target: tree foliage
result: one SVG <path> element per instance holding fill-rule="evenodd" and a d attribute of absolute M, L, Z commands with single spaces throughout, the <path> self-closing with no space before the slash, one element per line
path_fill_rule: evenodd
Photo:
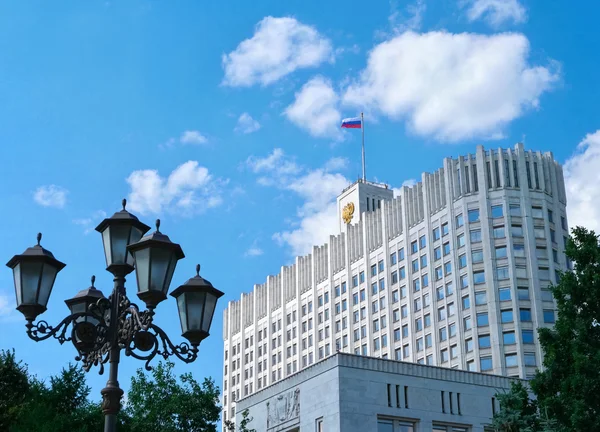
<path fill-rule="evenodd" d="M 496 431 L 507 432 L 534 432 L 538 430 L 539 423 L 536 403 L 530 400 L 529 394 L 527 389 L 522 382 L 518 381 L 512 383 L 510 391 L 496 394 L 501 407 L 499 411 L 494 417 L 493 422 L 493 426 Z"/>
<path fill-rule="evenodd" d="M 205 379 L 201 385 L 189 373 L 181 375 L 179 383 L 173 372 L 174 363 L 160 363 L 152 370 L 150 378 L 140 368 L 132 379 L 131 387 L 127 395 L 127 402 L 125 410 L 126 419 L 124 421 L 131 432 L 177 432 L 181 431 L 208 432 L 216 431 L 216 424 L 219 419 L 221 411 L 219 400 L 220 391 L 212 379 Z"/>
<path fill-rule="evenodd" d="M 25 404 L 27 396 L 30 390 L 29 379 L 27 367 L 20 362 L 16 362 L 14 351 L 6 351 L 2 350 L 0 353 L 0 430 L 5 431 L 18 419 Z"/>
<path fill-rule="evenodd" d="M 560 281 L 552 290 L 557 303 L 558 318 L 553 329 L 543 328 L 539 330 L 539 340 L 544 353 L 544 370 L 537 373 L 531 384 L 541 410 L 554 420 L 559 430 L 572 431 L 600 431 L 600 328 L 591 325 L 596 319 L 600 319 L 600 248 L 597 237 L 594 232 L 579 227 L 574 229 L 572 239 L 568 242 L 566 254 L 574 263 L 574 271 L 563 274 Z"/>
<path fill-rule="evenodd" d="M 235 422 L 229 420 L 225 422 L 225 427 L 229 432 L 256 432 L 256 429 L 248 429 L 248 424 L 254 420 L 250 417 L 249 410 L 247 409 L 242 412 L 242 418 L 239 425 L 236 430 Z"/>
<path fill-rule="evenodd" d="M 58 431 L 81 432 L 103 431 L 104 419 L 100 404 L 89 401 L 90 390 L 86 383 L 85 374 L 81 368 L 71 364 L 46 383 L 29 374 L 26 365 L 16 360 L 14 351 L 0 351 L 0 431 L 17 432 L 54 432 Z M 220 417 L 219 390 L 211 379 L 205 379 L 201 385 L 189 373 L 181 375 L 179 379 L 173 374 L 173 363 L 159 363 L 150 374 L 145 374 L 140 368 L 131 380 L 131 386 L 126 398 L 126 402 L 118 418 L 118 431 L 126 432 L 216 432 L 216 425 Z"/>
<path fill-rule="evenodd" d="M 538 328 L 539 340 L 544 356 L 543 369 L 530 382 L 536 401 L 530 402 L 526 390 L 514 386 L 507 395 L 497 395 L 501 402 L 501 409 L 493 420 L 497 431 L 510 432 L 516 424 L 526 425 L 536 432 L 553 432 L 600 431 L 600 327 L 594 327 L 593 323 L 600 319 L 600 248 L 596 234 L 578 226 L 573 231 L 566 248 L 566 255 L 574 265 L 574 270 L 562 274 L 559 282 L 551 289 L 557 304 L 558 316 L 554 328 Z M 532 413 L 537 419 L 532 421 Z"/>

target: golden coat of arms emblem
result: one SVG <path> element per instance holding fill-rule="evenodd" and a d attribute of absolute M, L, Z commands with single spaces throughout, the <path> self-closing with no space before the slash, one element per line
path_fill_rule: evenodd
<path fill-rule="evenodd" d="M 354 203 L 350 202 L 344 206 L 342 210 L 342 218 L 345 223 L 348 224 L 352 221 L 352 219 L 355 209 Z"/>

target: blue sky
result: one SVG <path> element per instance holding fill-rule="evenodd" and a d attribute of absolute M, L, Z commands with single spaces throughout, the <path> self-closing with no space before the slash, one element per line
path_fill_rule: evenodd
<path fill-rule="evenodd" d="M 160 216 L 163 230 L 187 253 L 175 273 L 173 288 L 193 276 L 195 263 L 202 263 L 203 275 L 226 293 L 218 307 L 211 337 L 201 345 L 200 360 L 190 366 L 178 365 L 177 372 L 192 371 L 198 379 L 211 375 L 221 385 L 223 307 L 301 253 L 306 253 L 312 243 L 325 241 L 335 228 L 333 199 L 346 184 L 360 175 L 360 131 L 340 131 L 340 120 L 365 111 L 368 178 L 398 186 L 440 166 L 444 157 L 474 152 L 476 144 L 504 148 L 524 139 L 527 148 L 551 152 L 566 165 L 570 222 L 599 228 L 600 214 L 593 205 L 599 199 L 600 139 L 598 56 L 597 2 L 563 2 L 500 0 L 450 0 L 405 2 L 301 1 L 219 2 L 130 0 L 126 1 L 0 2 L 0 201 L 3 213 L 0 229 L 0 254 L 5 261 L 34 243 L 37 231 L 44 232 L 43 245 L 68 265 L 58 278 L 44 319 L 56 324 L 68 311 L 63 301 L 88 285 L 91 274 L 98 276 L 96 285 L 108 294 L 112 281 L 104 266 L 100 235 L 92 230 L 104 217 L 118 210 L 121 198 L 129 198 L 129 209 L 150 225 Z M 25 336 L 24 320 L 15 313 L 11 271 L 0 270 L 0 348 L 12 348 L 42 378 L 58 372 L 75 354 L 74 348 L 49 341 L 37 345 Z M 158 307 L 156 322 L 180 341 L 175 302 L 170 299 Z M 120 382 L 125 388 L 139 362 L 124 358 Z M 106 379 L 93 372 L 88 377 L 96 399 Z M 130 297 L 136 299 L 134 282 L 130 280 Z"/>

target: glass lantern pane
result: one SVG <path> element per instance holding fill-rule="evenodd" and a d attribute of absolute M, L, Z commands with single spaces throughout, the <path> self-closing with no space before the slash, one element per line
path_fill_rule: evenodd
<path fill-rule="evenodd" d="M 204 312 L 204 308 L 206 297 L 206 293 L 202 292 L 189 292 L 182 295 L 187 296 L 186 302 L 187 304 L 188 320 L 187 322 L 188 326 L 188 330 L 202 330 L 202 324 Z"/>
<path fill-rule="evenodd" d="M 126 258 L 127 250 L 126 248 L 128 244 L 131 226 L 112 226 L 110 229 L 111 246 L 112 258 L 111 264 L 121 265 L 127 263 Z"/>
<path fill-rule="evenodd" d="M 177 298 L 177 304 L 180 317 L 181 326 L 183 334 L 187 331 L 187 311 L 185 305 L 185 295 L 183 294 Z"/>
<path fill-rule="evenodd" d="M 42 271 L 42 263 L 38 262 L 23 262 L 21 264 L 22 296 L 23 294 L 22 302 L 25 304 L 37 304 L 38 296 L 38 287 Z"/>
<path fill-rule="evenodd" d="M 208 333 L 209 332 L 213 316 L 216 305 L 217 299 L 215 295 L 207 292 L 206 297 L 202 327 L 202 330 Z"/>
<path fill-rule="evenodd" d="M 164 293 L 166 294 L 171 284 L 174 273 L 176 267 L 177 261 L 176 257 L 174 253 L 171 253 L 171 257 L 165 280 L 164 287 Z"/>
<path fill-rule="evenodd" d="M 110 266 L 111 262 L 111 254 L 110 233 L 110 229 L 108 226 L 102 233 L 102 238 L 105 254 L 106 263 L 107 267 Z"/>
<path fill-rule="evenodd" d="M 142 232 L 138 229 L 133 227 L 131 229 L 128 245 L 136 243 L 140 240 L 142 236 Z M 134 261 L 133 257 L 131 253 L 127 253 L 127 263 L 133 266 L 134 265 Z"/>
<path fill-rule="evenodd" d="M 80 302 L 82 303 L 71 304 L 71 308 L 70 306 L 71 312 L 73 314 L 78 313 L 82 313 L 86 311 L 86 303 L 84 302 Z"/>
<path fill-rule="evenodd" d="M 138 282 L 138 292 L 147 292 L 149 288 L 149 275 L 150 249 L 147 248 L 134 252 L 135 256 L 136 269 L 136 273 Z"/>
<path fill-rule="evenodd" d="M 48 264 L 44 264 L 42 278 L 40 285 L 40 290 L 38 299 L 38 303 L 46 307 L 57 273 L 57 268 Z"/>
<path fill-rule="evenodd" d="M 22 297 L 21 272 L 21 265 L 20 263 L 14 267 L 13 272 L 15 290 L 17 305 L 18 306 L 20 305 L 22 301 Z"/>
<path fill-rule="evenodd" d="M 165 283 L 169 266 L 171 260 L 172 252 L 168 250 L 153 248 L 151 255 L 151 269 L 150 282 L 151 284 L 150 291 L 157 291 L 166 292 Z"/>

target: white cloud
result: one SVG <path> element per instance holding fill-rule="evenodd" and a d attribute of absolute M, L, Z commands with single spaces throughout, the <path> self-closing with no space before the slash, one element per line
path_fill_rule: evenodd
<path fill-rule="evenodd" d="M 195 145 L 207 143 L 207 138 L 198 131 L 192 130 L 182 132 L 180 139 L 181 144 L 191 144 Z"/>
<path fill-rule="evenodd" d="M 526 21 L 527 17 L 526 9 L 520 4 L 518 0 L 467 0 L 462 3 L 468 5 L 467 16 L 470 21 L 485 19 L 491 26 L 496 27 L 507 21 L 511 21 L 514 23 L 522 23 Z"/>
<path fill-rule="evenodd" d="M 41 186 L 34 192 L 34 201 L 38 204 L 45 207 L 63 208 L 66 204 L 66 200 L 68 192 L 66 189 L 56 185 L 47 185 Z"/>
<path fill-rule="evenodd" d="M 288 119 L 299 127 L 307 130 L 313 137 L 325 137 L 337 139 L 341 139 L 342 135 L 340 128 L 341 114 L 337 107 L 339 101 L 339 97 L 333 88 L 330 81 L 322 77 L 318 76 L 313 78 L 302 87 L 300 91 L 296 93 L 294 103 L 287 107 L 284 112 Z"/>
<path fill-rule="evenodd" d="M 412 186 L 416 185 L 417 181 L 416 179 L 408 179 L 403 182 L 400 187 L 396 188 L 392 188 L 394 198 L 401 196 L 403 187 L 405 186 L 410 187 L 414 187 Z"/>
<path fill-rule="evenodd" d="M 333 157 L 327 161 L 323 168 L 324 170 L 328 172 L 333 171 L 337 171 L 345 169 L 348 165 L 348 160 L 347 158 L 339 157 Z"/>
<path fill-rule="evenodd" d="M 416 0 L 415 2 L 407 5 L 404 12 L 398 11 L 398 6 L 396 1 L 390 1 L 391 13 L 388 19 L 389 25 L 393 34 L 399 34 L 409 30 L 417 31 L 421 28 L 423 16 L 426 9 L 426 5 L 424 0 Z"/>
<path fill-rule="evenodd" d="M 249 134 L 258 131 L 261 127 L 260 123 L 251 117 L 248 113 L 244 112 L 238 119 L 237 124 L 234 131 L 245 134 Z"/>
<path fill-rule="evenodd" d="M 527 62 L 529 43 L 526 37 L 520 34 L 481 35 L 465 33 L 432 32 L 421 34 L 407 32 L 375 47 L 370 54 L 367 67 L 361 74 L 359 80 L 348 87 L 343 97 L 345 103 L 379 112 L 393 119 L 406 119 L 414 133 L 424 136 L 432 136 L 441 141 L 452 142 L 466 139 L 479 138 L 487 139 L 501 136 L 506 125 L 529 109 L 538 107 L 540 96 L 550 88 L 559 78 L 558 72 L 542 66 L 530 66 Z"/>
<path fill-rule="evenodd" d="M 303 24 L 291 17 L 276 18 L 269 16 L 261 20 L 257 25 L 253 37 L 241 42 L 233 52 L 223 55 L 222 62 L 225 73 L 223 84 L 234 87 L 243 86 L 251 86 L 257 83 L 265 86 L 276 81 L 298 69 L 318 66 L 325 61 L 333 60 L 332 45 L 330 41 L 319 33 L 314 27 Z"/>
<path fill-rule="evenodd" d="M 292 255 L 297 256 L 304 255 L 311 252 L 313 246 L 328 242 L 329 236 L 339 232 L 339 226 L 337 218 L 337 208 L 336 199 L 340 192 L 351 182 L 342 175 L 329 173 L 321 169 L 308 172 L 284 188 L 296 192 L 303 201 L 303 205 L 297 209 L 298 222 L 292 229 L 275 233 L 273 237 L 280 245 L 284 244 L 288 246 Z"/>
<path fill-rule="evenodd" d="M 287 246 L 293 256 L 303 255 L 311 252 L 313 246 L 323 244 L 329 240 L 329 235 L 338 232 L 336 197 L 350 182 L 342 174 L 330 172 L 345 166 L 345 159 L 337 157 L 331 159 L 325 163 L 324 167 L 312 170 L 299 166 L 279 149 L 275 149 L 271 154 L 264 158 L 251 157 L 247 163 L 254 172 L 261 175 L 257 180 L 259 184 L 273 186 L 283 190 L 294 192 L 301 200 L 302 204 L 297 208 L 296 217 L 290 224 L 290 229 L 277 232 L 271 237 L 282 246 Z"/>
<path fill-rule="evenodd" d="M 16 312 L 16 305 L 14 295 L 8 294 L 0 293 L 0 322 L 4 323 L 18 321 L 23 319 L 21 314 Z"/>
<path fill-rule="evenodd" d="M 253 244 L 252 246 L 247 249 L 244 255 L 244 256 L 249 257 L 255 257 L 263 255 L 264 251 L 260 248 L 255 245 L 257 244 Z"/>
<path fill-rule="evenodd" d="M 167 178 L 161 177 L 157 170 L 148 169 L 133 171 L 126 180 L 131 188 L 128 200 L 128 206 L 131 210 L 146 214 L 156 214 L 166 211 L 171 211 L 186 215 L 203 212 L 207 209 L 218 206 L 222 203 L 221 188 L 226 181 L 215 179 L 210 175 L 207 168 L 200 166 L 197 161 L 189 161 L 182 164 L 172 171 Z"/>
<path fill-rule="evenodd" d="M 301 172 L 302 168 L 297 165 L 295 161 L 285 155 L 282 149 L 276 147 L 271 154 L 263 158 L 258 158 L 254 156 L 250 156 L 246 161 L 246 165 L 255 173 L 260 175 L 257 181 L 260 185 L 267 186 L 277 184 L 287 184 L 291 178 L 295 176 Z"/>
<path fill-rule="evenodd" d="M 83 227 L 85 235 L 91 233 L 94 229 L 107 215 L 105 211 L 100 210 L 93 213 L 90 217 L 74 219 L 72 222 L 77 225 Z"/>
<path fill-rule="evenodd" d="M 16 305 L 13 305 L 11 301 L 10 302 L 9 297 L 8 295 L 0 294 L 0 317 L 4 317 L 12 313 L 13 309 Z"/>
<path fill-rule="evenodd" d="M 564 173 L 568 203 L 567 208 L 569 223 L 570 227 L 583 226 L 600 234 L 600 208 L 597 204 L 600 200 L 600 189 L 598 185 L 600 181 L 600 129 L 587 135 L 579 144 L 576 151 L 564 164 Z"/>

